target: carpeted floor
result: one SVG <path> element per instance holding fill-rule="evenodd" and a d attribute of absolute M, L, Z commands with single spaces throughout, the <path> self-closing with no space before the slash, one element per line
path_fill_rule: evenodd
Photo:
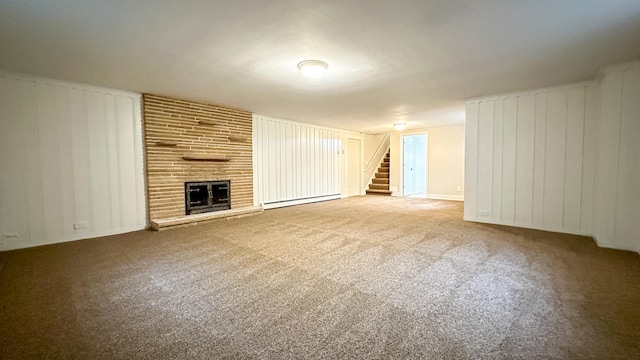
<path fill-rule="evenodd" d="M 462 203 L 431 200 L 368 196 L 265 211 L 262 215 L 209 223 L 157 233 L 148 231 L 0 253 L 0 359 L 43 358 L 68 359 L 394 359 L 640 359 L 640 256 L 634 253 L 597 248 L 590 238 L 462 222 Z"/>

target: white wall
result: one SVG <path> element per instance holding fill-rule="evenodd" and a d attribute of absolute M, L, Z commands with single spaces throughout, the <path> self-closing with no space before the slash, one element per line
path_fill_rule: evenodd
<path fill-rule="evenodd" d="M 364 144 L 364 152 L 363 154 L 364 164 L 365 168 L 367 165 L 373 158 L 376 154 L 376 152 L 386 137 L 387 133 L 380 134 L 364 134 L 363 138 Z"/>
<path fill-rule="evenodd" d="M 597 81 L 472 100 L 466 103 L 466 186 L 464 219 L 474 221 L 509 225 L 593 236 L 600 246 L 629 250 L 640 251 L 640 160 L 640 62 L 606 68 Z"/>
<path fill-rule="evenodd" d="M 401 188 L 402 180 L 402 143 L 401 136 L 417 133 L 428 133 L 428 139 L 428 182 L 427 197 L 433 199 L 456 200 L 464 200 L 464 173 L 465 125 L 451 125 L 391 133 L 390 146 L 391 157 L 390 164 L 390 188 L 395 196 L 402 196 Z"/>
<path fill-rule="evenodd" d="M 362 135 L 344 131 L 288 121 L 254 114 L 253 118 L 254 174 L 254 205 L 263 204 L 265 208 L 269 208 L 342 197 L 344 192 L 346 157 L 344 144 L 349 137 L 362 140 Z"/>
<path fill-rule="evenodd" d="M 464 219 L 579 234 L 591 234 L 591 210 L 593 198 L 593 181 L 583 181 L 593 178 L 594 158 L 592 151 L 584 151 L 595 146 L 594 132 L 598 113 L 589 100 L 596 95 L 596 88 L 589 83 L 479 99 L 466 103 L 466 186 Z"/>
<path fill-rule="evenodd" d="M 598 131 L 598 139 L 594 217 L 593 235 L 600 246 L 631 250 L 640 252 L 640 62 L 605 69 L 600 85 L 601 101 L 601 119 Z"/>
<path fill-rule="evenodd" d="M 7 73 L 0 73 L 0 234 L 0 250 L 5 250 L 60 242 L 138 230 L 146 226 L 140 105 L 140 96 L 136 94 Z"/>

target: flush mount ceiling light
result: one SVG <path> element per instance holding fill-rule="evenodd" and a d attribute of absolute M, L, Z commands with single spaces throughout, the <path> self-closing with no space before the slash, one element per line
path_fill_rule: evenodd
<path fill-rule="evenodd" d="M 405 123 L 395 123 L 397 124 L 393 124 L 393 125 L 396 130 L 404 130 L 402 129 L 406 128 L 407 124 Z"/>
<path fill-rule="evenodd" d="M 316 60 L 307 60 L 300 62 L 297 66 L 304 76 L 311 78 L 317 78 L 321 77 L 328 68 L 328 64 L 322 61 Z"/>

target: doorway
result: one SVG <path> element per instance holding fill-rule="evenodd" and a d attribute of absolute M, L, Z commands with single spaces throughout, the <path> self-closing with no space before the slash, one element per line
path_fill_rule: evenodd
<path fill-rule="evenodd" d="M 347 141 L 347 188 L 346 196 L 354 196 L 361 195 L 362 188 L 361 183 L 361 168 L 362 164 L 361 155 L 361 140 L 349 138 Z"/>
<path fill-rule="evenodd" d="M 427 133 L 422 134 L 402 135 L 402 146 L 403 171 L 402 192 L 403 196 L 414 197 L 427 197 L 427 154 L 428 142 Z"/>

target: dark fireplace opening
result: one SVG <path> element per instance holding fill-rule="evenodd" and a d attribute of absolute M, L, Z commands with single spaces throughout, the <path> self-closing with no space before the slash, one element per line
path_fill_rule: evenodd
<path fill-rule="evenodd" d="M 185 203 L 186 215 L 217 211 L 222 210 L 226 210 L 231 208 L 230 195 L 230 180 L 224 180 L 220 181 L 185 182 Z"/>

